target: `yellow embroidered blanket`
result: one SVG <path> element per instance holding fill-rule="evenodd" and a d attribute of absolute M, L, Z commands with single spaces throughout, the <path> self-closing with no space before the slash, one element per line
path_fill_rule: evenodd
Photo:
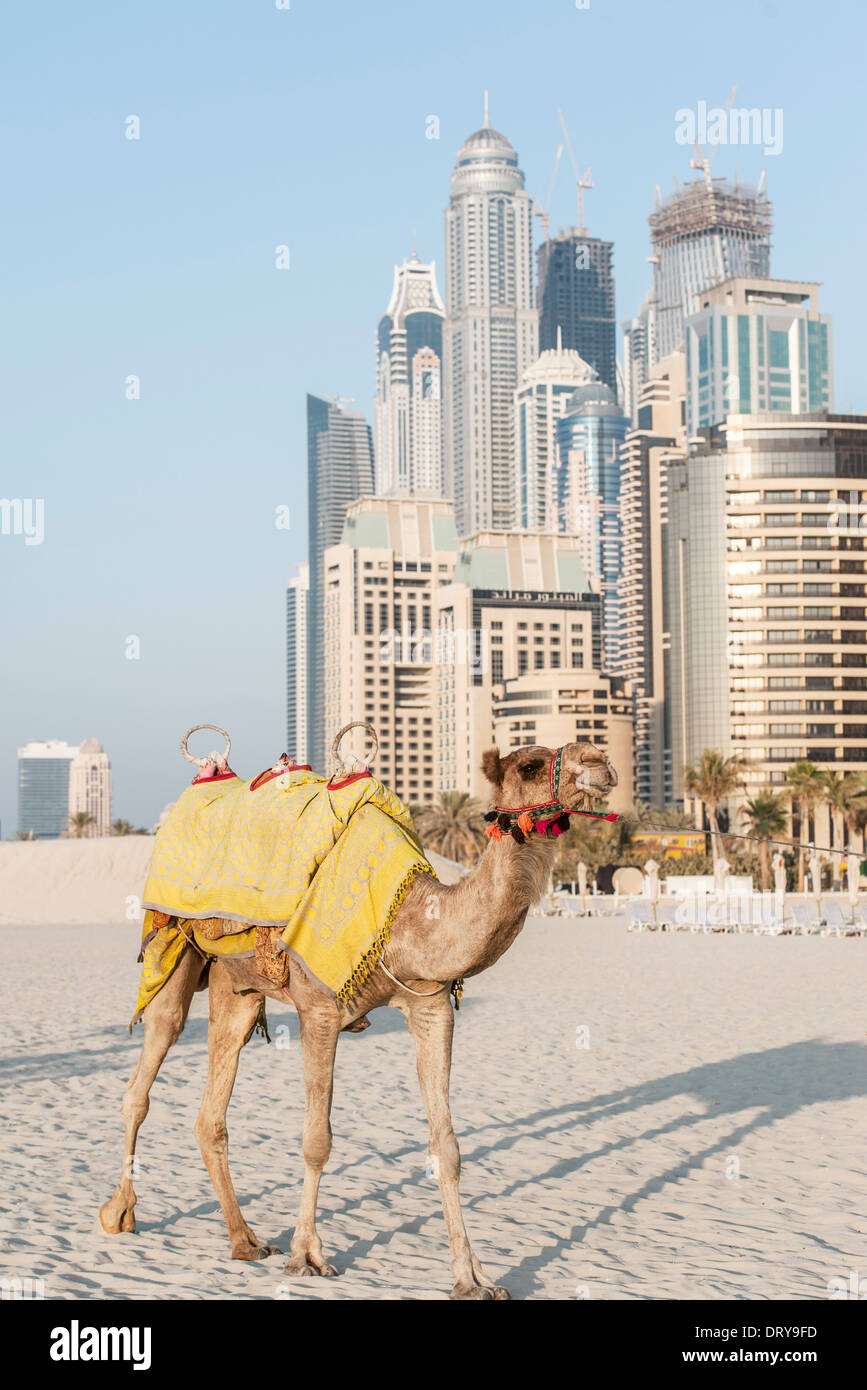
<path fill-rule="evenodd" d="M 192 785 L 182 794 L 157 834 L 144 897 L 143 972 L 134 1022 L 172 972 L 186 943 L 175 924 L 153 930 L 154 911 L 177 917 L 207 955 L 253 953 L 256 926 L 283 927 L 279 944 L 325 992 L 345 1002 L 365 979 L 387 943 L 392 918 L 417 872 L 435 875 L 419 844 L 408 809 L 389 789 L 368 775 L 333 786 L 314 772 L 293 770 L 244 782 L 233 776 Z M 213 942 L 195 930 L 196 921 L 213 917 L 238 921 L 238 932 Z"/>

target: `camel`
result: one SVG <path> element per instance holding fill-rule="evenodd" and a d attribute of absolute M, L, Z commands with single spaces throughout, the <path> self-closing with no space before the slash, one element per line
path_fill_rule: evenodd
<path fill-rule="evenodd" d="M 419 1084 L 429 1126 L 431 1153 L 438 1176 L 454 1281 L 450 1297 L 457 1300 L 503 1300 L 511 1295 L 487 1276 L 470 1246 L 459 1199 L 460 1155 L 450 1116 L 449 1087 L 454 1015 L 449 994 L 453 982 L 488 970 L 514 942 L 532 905 L 547 891 L 556 845 L 550 829 L 540 834 L 511 829 L 521 809 L 551 803 L 549 773 L 559 750 L 558 811 L 587 812 L 595 798 L 604 798 L 618 779 L 604 752 L 584 741 L 555 750 L 531 745 L 502 756 L 492 747 L 481 760 L 499 818 L 488 831 L 492 836 L 473 873 L 448 887 L 427 874 L 418 874 L 393 920 L 389 942 L 379 963 L 346 1007 L 323 993 L 293 961 L 288 989 L 299 1017 L 306 1104 L 302 1148 L 305 1170 L 299 1217 L 285 1271 L 288 1276 L 335 1276 L 338 1271 L 326 1258 L 316 1226 L 317 1189 L 333 1143 L 330 1121 L 336 1048 L 340 1031 L 364 1027 L 367 1013 L 384 1005 L 402 1010 L 416 1047 Z M 284 992 L 256 972 L 254 958 L 219 958 L 207 964 L 193 948 L 186 949 L 169 981 L 146 1008 L 143 1050 L 124 1097 L 125 1149 L 120 1181 L 98 1215 L 103 1229 L 110 1234 L 135 1231 L 132 1171 L 138 1131 L 148 1112 L 150 1090 L 166 1053 L 181 1033 L 195 990 L 209 987 L 208 1076 L 195 1133 L 226 1222 L 234 1259 L 257 1260 L 282 1252 L 257 1238 L 242 1215 L 228 1169 L 226 1114 L 237 1071 L 240 1051 L 251 1036 L 264 997 L 286 1004 Z"/>

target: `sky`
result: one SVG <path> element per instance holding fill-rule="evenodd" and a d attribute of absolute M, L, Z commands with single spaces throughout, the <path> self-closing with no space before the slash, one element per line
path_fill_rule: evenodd
<path fill-rule="evenodd" d="M 177 749 L 185 728 L 208 720 L 230 729 L 235 771 L 249 778 L 285 751 L 285 585 L 306 553 L 306 392 L 352 398 L 372 421 L 375 327 L 389 300 L 394 265 L 417 250 L 443 274 L 443 217 L 456 150 L 481 123 L 487 87 L 491 122 L 515 144 L 531 195 L 546 200 L 564 113 L 579 168 L 593 167 L 584 216 L 590 233 L 614 240 L 618 321 L 632 316 L 650 285 L 648 217 L 657 183 L 663 194 L 690 177 L 690 150 L 675 141 L 677 111 L 726 104 L 783 111 L 783 150 L 767 157 L 757 146 L 719 147 L 713 172 L 755 181 L 765 167 L 774 216 L 772 274 L 821 282 L 820 306 L 833 317 L 836 409 L 867 412 L 861 331 L 867 310 L 862 231 L 867 220 L 862 82 L 866 21 L 855 0 L 733 0 L 715 7 L 679 1 L 575 0 L 440 0 L 434 5 L 338 0 L 149 0 L 147 5 L 6 2 L 0 11 L 0 123 L 6 208 L 0 227 L 3 260 L 0 497 L 44 500 L 44 540 L 28 547 L 22 535 L 0 535 L 0 824 L 4 838 L 16 828 L 16 748 L 31 739 L 99 737 L 113 762 L 114 814 L 149 827 L 192 776 Z M 565 153 L 550 206 L 552 232 L 576 221 L 575 182 Z"/>

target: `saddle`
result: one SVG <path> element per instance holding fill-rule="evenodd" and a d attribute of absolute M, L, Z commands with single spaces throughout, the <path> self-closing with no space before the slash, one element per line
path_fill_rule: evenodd
<path fill-rule="evenodd" d="M 193 945 L 204 957 L 254 956 L 256 972 L 279 990 L 285 989 L 293 961 L 326 996 L 346 1005 L 377 965 L 389 940 L 391 923 L 418 873 L 436 877 L 416 835 L 408 808 L 362 764 L 349 773 L 344 765 L 329 779 L 285 756 L 249 782 L 238 777 L 228 765 L 228 735 L 225 755 L 196 760 L 185 750 L 186 734 L 181 749 L 198 767 L 197 776 L 169 810 L 158 830 L 143 898 L 142 973 L 134 1022 L 169 978 L 184 950 Z M 363 1017 L 348 1026 L 354 1032 L 366 1027 Z"/>

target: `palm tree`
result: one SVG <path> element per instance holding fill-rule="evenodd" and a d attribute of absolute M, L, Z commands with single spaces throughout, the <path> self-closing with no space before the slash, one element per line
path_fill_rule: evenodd
<path fill-rule="evenodd" d="M 770 789 L 764 789 L 746 801 L 740 809 L 740 815 L 746 823 L 749 833 L 758 839 L 762 891 L 769 888 L 768 862 L 768 843 L 770 839 L 781 834 L 787 829 L 788 813 L 786 805 L 787 793 L 776 794 Z"/>
<path fill-rule="evenodd" d="M 824 799 L 827 803 L 831 814 L 832 836 L 831 847 L 841 853 L 832 857 L 833 872 L 838 876 L 842 873 L 842 853 L 844 849 L 844 827 L 850 807 L 854 810 L 865 795 L 863 781 L 857 776 L 850 774 L 842 776 L 834 770 L 829 770 L 822 773 L 824 788 Z M 867 798 L 861 805 L 867 807 Z"/>
<path fill-rule="evenodd" d="M 711 852 L 714 866 L 721 852 L 718 813 L 719 805 L 737 792 L 743 786 L 743 774 L 748 765 L 746 759 L 736 754 L 727 757 L 715 750 L 705 749 L 697 765 L 684 768 L 684 788 L 687 794 L 700 801 L 707 813 L 711 831 Z"/>
<path fill-rule="evenodd" d="M 91 813 L 83 811 L 70 813 L 68 820 L 68 835 L 72 838 L 81 838 L 88 835 L 90 827 L 96 823 Z"/>
<path fill-rule="evenodd" d="M 460 863 L 471 864 L 477 861 L 486 845 L 485 828 L 482 820 L 483 804 L 466 793 L 455 791 L 442 791 L 435 802 L 416 809 L 414 815 L 419 833 L 426 846 Z"/>
<path fill-rule="evenodd" d="M 798 872 L 798 893 L 804 892 L 805 853 L 809 842 L 810 818 L 815 808 L 824 798 L 827 786 L 823 774 L 814 763 L 808 760 L 801 760 L 787 769 L 786 778 L 791 794 L 797 801 L 800 824 Z"/>
<path fill-rule="evenodd" d="M 849 790 L 844 809 L 844 816 L 849 832 L 850 846 L 863 854 L 864 848 L 864 831 L 867 826 L 867 783 L 863 774 L 849 774 L 843 780 Z"/>
<path fill-rule="evenodd" d="M 137 833 L 131 822 L 123 819 L 116 819 L 111 826 L 111 834 L 117 836 L 124 836 Z"/>

